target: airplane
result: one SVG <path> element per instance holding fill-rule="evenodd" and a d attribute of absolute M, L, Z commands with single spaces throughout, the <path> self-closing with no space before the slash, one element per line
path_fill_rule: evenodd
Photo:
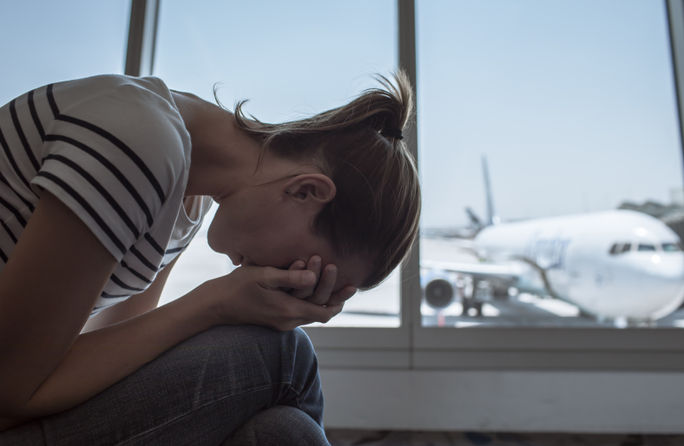
<path fill-rule="evenodd" d="M 631 210 L 613 210 L 503 223 L 495 216 L 486 159 L 482 157 L 487 203 L 487 221 L 485 225 L 468 209 L 472 222 L 481 225 L 468 249 L 477 254 L 481 262 L 421 262 L 425 303 L 439 311 L 447 307 L 460 297 L 464 317 L 472 307 L 477 315 L 482 314 L 482 300 L 477 297 L 478 282 L 487 281 L 493 289 L 495 296 L 506 295 L 509 288 L 545 295 L 571 303 L 583 314 L 605 321 L 624 321 L 628 324 L 648 324 L 673 312 L 684 303 L 684 254 L 678 235 L 657 218 Z M 463 277 L 471 278 L 470 293 L 464 293 Z"/>

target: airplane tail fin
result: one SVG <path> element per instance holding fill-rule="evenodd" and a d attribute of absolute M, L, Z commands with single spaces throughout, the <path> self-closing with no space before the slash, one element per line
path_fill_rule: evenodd
<path fill-rule="evenodd" d="M 493 201 L 488 165 L 487 159 L 485 155 L 481 155 L 484 184 L 485 188 L 487 217 L 486 224 L 491 225 L 497 224 L 500 220 L 495 211 Z"/>
<path fill-rule="evenodd" d="M 478 230 L 485 226 L 485 225 L 477 215 L 473 209 L 469 207 L 465 207 L 465 211 L 469 219 L 470 225 L 470 226 L 477 230 Z"/>

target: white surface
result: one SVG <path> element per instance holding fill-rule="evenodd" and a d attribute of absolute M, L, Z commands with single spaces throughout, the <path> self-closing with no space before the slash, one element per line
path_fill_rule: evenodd
<path fill-rule="evenodd" d="M 576 372 L 514 372 L 476 371 L 348 370 L 322 369 L 321 373 L 326 400 L 325 426 L 331 428 L 425 430 L 467 430 L 529 432 L 645 433 L 684 433 L 684 373 Z"/>

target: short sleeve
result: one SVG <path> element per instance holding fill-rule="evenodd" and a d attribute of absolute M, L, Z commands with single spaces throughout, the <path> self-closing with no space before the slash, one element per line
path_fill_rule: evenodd
<path fill-rule="evenodd" d="M 187 167 L 190 139 L 180 116 L 171 101 L 170 94 L 161 81 L 144 81 L 126 78 L 102 76 L 48 87 L 48 98 L 52 104 L 55 117 L 51 128 L 46 129 L 45 141 L 41 149 L 42 162 L 40 170 L 31 182 L 55 195 L 81 219 L 118 261 L 154 223 L 156 217 Z"/>

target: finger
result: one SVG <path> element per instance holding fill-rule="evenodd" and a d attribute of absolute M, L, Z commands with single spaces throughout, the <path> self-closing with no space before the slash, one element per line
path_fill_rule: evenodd
<path fill-rule="evenodd" d="M 309 302 L 322 305 L 327 303 L 333 291 L 337 278 L 337 266 L 330 264 L 325 266 L 319 280 L 313 295 L 308 300 Z"/>
<path fill-rule="evenodd" d="M 301 270 L 305 269 L 306 264 L 303 260 L 299 259 L 297 260 L 296 260 L 289 266 L 288 270 Z M 283 291 L 287 293 L 290 294 L 295 290 L 292 288 L 282 288 L 282 292 Z"/>
<path fill-rule="evenodd" d="M 320 276 L 321 268 L 321 256 L 314 255 L 309 259 L 307 264 L 306 269 L 313 272 L 316 275 L 317 281 Z M 312 286 L 304 288 L 297 290 L 293 290 L 292 295 L 298 298 L 306 298 L 312 295 L 314 291 L 316 285 L 315 282 Z"/>
<path fill-rule="evenodd" d="M 303 260 L 299 259 L 293 262 L 288 269 L 293 270 L 301 270 L 305 269 L 306 264 Z"/>
<path fill-rule="evenodd" d="M 289 289 L 291 288 L 296 290 L 313 286 L 315 285 L 317 278 L 314 273 L 308 270 L 283 270 L 271 267 L 262 267 L 258 269 L 260 276 L 257 280 L 257 283 L 264 288 L 275 289 L 281 288 L 284 289 Z"/>
<path fill-rule="evenodd" d="M 328 301 L 327 306 L 334 306 L 343 304 L 357 292 L 356 288 L 352 286 L 346 286 L 340 290 L 332 295 Z"/>
<path fill-rule="evenodd" d="M 328 306 L 323 306 L 311 303 L 305 300 L 294 300 L 295 301 L 289 304 L 296 315 L 293 319 L 297 325 L 303 325 L 315 322 L 327 323 L 327 322 L 341 311 L 343 307 L 342 305 Z"/>

